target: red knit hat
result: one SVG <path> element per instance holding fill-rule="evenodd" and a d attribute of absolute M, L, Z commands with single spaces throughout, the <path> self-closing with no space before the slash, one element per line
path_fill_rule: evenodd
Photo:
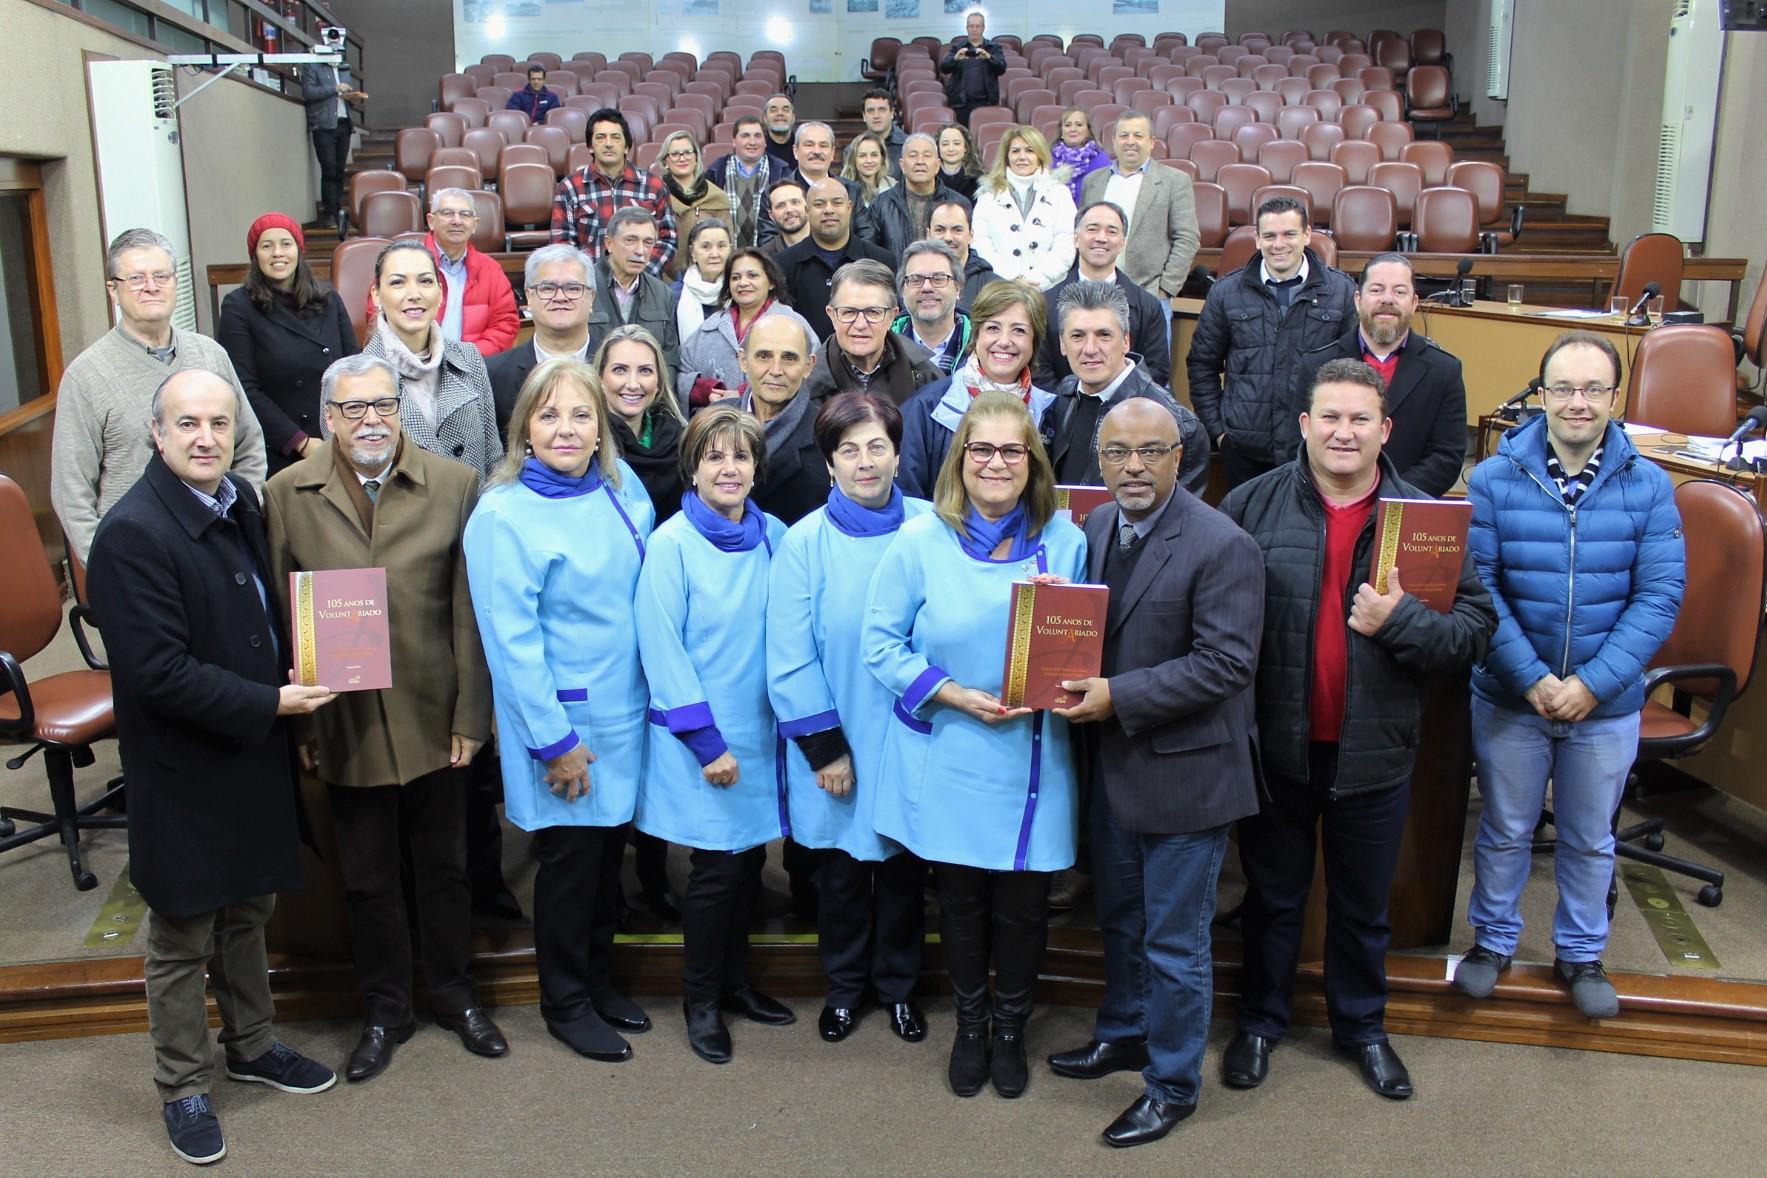
<path fill-rule="evenodd" d="M 249 227 L 247 236 L 248 254 L 254 253 L 259 240 L 264 232 L 270 229 L 283 229 L 290 233 L 294 239 L 298 248 L 304 253 L 305 249 L 303 232 L 300 226 L 295 220 L 284 214 L 274 212 L 261 215 Z"/>

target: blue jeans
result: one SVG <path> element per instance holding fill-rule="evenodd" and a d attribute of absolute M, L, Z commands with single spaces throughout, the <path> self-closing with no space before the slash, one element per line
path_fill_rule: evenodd
<path fill-rule="evenodd" d="M 1613 874 L 1615 854 L 1612 825 L 1637 748 L 1640 714 L 1566 723 L 1498 706 L 1475 695 L 1472 701 L 1472 724 L 1480 790 L 1484 803 L 1475 845 L 1475 882 L 1467 914 L 1479 945 L 1504 956 L 1514 954 L 1522 928 L 1519 901 L 1529 877 L 1534 834 L 1551 780 L 1555 832 L 1554 869 L 1558 895 L 1553 934 L 1557 957 L 1573 963 L 1599 959 L 1608 938 L 1607 894 Z"/>
<path fill-rule="evenodd" d="M 1148 1094 L 1166 1103 L 1193 1104 L 1198 1100 L 1201 1067 L 1212 1010 L 1212 958 L 1211 925 L 1215 912 L 1216 886 L 1227 842 L 1228 826 L 1181 834 L 1140 834 L 1124 829 L 1111 814 L 1103 783 L 1094 786 L 1092 818 L 1094 884 L 1106 966 L 1106 989 L 1096 1020 L 1095 1039 L 1104 1042 L 1146 1040 L 1150 1062 L 1142 1073 Z"/>

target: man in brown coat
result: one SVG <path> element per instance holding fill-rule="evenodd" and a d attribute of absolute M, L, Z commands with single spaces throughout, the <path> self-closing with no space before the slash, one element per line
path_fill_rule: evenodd
<path fill-rule="evenodd" d="M 425 977 L 437 1024 L 456 1032 L 471 1052 L 498 1057 L 509 1050 L 503 1035 L 479 1005 L 468 971 L 470 896 L 465 864 L 467 766 L 491 733 L 491 691 L 469 594 L 460 537 L 477 500 L 478 471 L 404 441 L 397 382 L 393 367 L 378 357 L 364 355 L 338 360 L 325 373 L 320 394 L 327 444 L 277 475 L 265 491 L 273 581 L 285 604 L 290 571 L 385 567 L 387 576 L 393 687 L 345 694 L 305 727 L 319 778 L 328 786 L 349 913 L 355 972 L 365 1000 L 365 1027 L 345 1070 L 349 1081 L 367 1080 L 387 1067 L 395 1046 L 413 1034 L 412 953 L 401 880 L 401 825 L 407 833 Z"/>

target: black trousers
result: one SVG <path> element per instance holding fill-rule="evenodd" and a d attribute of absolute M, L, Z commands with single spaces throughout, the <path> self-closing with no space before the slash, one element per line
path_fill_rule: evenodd
<path fill-rule="evenodd" d="M 1047 941 L 1051 873 L 998 871 L 936 862 L 939 889 L 941 941 L 946 967 L 950 976 L 959 1027 L 985 1027 L 991 1015 L 996 1030 L 1022 1030 L 1031 1012 L 1034 989 Z M 988 986 L 990 962 L 996 974 L 992 996 Z"/>
<path fill-rule="evenodd" d="M 1223 471 L 1229 489 L 1236 487 L 1274 468 L 1275 464 L 1267 463 L 1263 459 L 1247 454 L 1236 445 L 1233 436 L 1229 434 L 1218 449 L 1223 463 Z"/>
<path fill-rule="evenodd" d="M 748 984 L 748 940 L 750 920 L 759 891 L 765 845 L 738 852 L 693 849 L 690 854 L 690 874 L 682 904 L 683 942 L 685 961 L 683 987 L 685 999 L 693 1004 L 716 1002 L 721 994 Z"/>
<path fill-rule="evenodd" d="M 329 128 L 321 127 L 310 130 L 321 176 L 321 201 L 327 216 L 334 215 L 344 208 L 344 180 L 352 134 L 352 124 L 347 120 L 341 120 Z"/>
<path fill-rule="evenodd" d="M 451 1015 L 478 1004 L 469 970 L 470 934 L 470 891 L 465 868 L 466 768 L 445 768 L 402 785 L 364 788 L 329 786 L 329 792 L 345 889 L 355 976 L 364 997 L 366 1023 L 399 1026 L 413 1018 L 413 954 L 401 872 L 404 855 L 409 856 L 424 977 L 434 1012 Z M 401 830 L 407 845 L 401 853 Z"/>
<path fill-rule="evenodd" d="M 1333 1037 L 1345 1046 L 1385 1041 L 1384 1012 L 1388 991 L 1384 960 L 1390 940 L 1388 905 L 1409 801 L 1409 783 L 1330 801 L 1324 786 L 1336 777 L 1337 745 L 1315 743 L 1310 754 L 1311 785 L 1273 781 L 1272 793 L 1283 801 L 1240 823 L 1240 855 L 1248 886 L 1243 909 L 1243 990 L 1237 1013 L 1238 1028 L 1277 1041 L 1288 1030 L 1304 914 L 1313 878 L 1315 841 L 1322 841 L 1327 901 L 1324 985 Z"/>
<path fill-rule="evenodd" d="M 862 861 L 837 848 L 815 851 L 819 889 L 818 928 L 819 951 L 828 983 L 826 1005 L 838 1008 L 856 1008 L 870 991 L 886 1006 L 910 1000 L 920 971 L 924 937 L 924 861 L 905 851 L 883 861 Z"/>
<path fill-rule="evenodd" d="M 466 814 L 467 868 L 474 902 L 494 899 L 509 890 L 502 872 L 502 827 L 497 808 L 503 801 L 501 766 L 495 739 L 480 749 L 468 769 L 469 779 Z"/>
<path fill-rule="evenodd" d="M 565 1025 L 593 1013 L 595 998 L 606 998 L 613 990 L 609 964 L 616 930 L 619 881 L 627 827 L 559 826 L 536 830 L 532 845 L 538 866 L 534 890 L 534 942 L 543 1016 L 549 1024 Z"/>

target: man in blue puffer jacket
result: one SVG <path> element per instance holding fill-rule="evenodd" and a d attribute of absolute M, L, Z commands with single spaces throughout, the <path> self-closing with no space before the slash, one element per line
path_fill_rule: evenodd
<path fill-rule="evenodd" d="M 1684 544 L 1670 479 L 1638 453 L 1621 427 L 1609 420 L 1620 379 L 1620 358 L 1607 339 L 1575 330 L 1558 337 L 1541 361 L 1545 414 L 1506 435 L 1496 455 L 1477 466 L 1468 484 L 1473 510 L 1470 541 L 1478 571 L 1497 609 L 1499 624 L 1482 663 L 1473 671 L 1473 732 L 1483 806 L 1475 848 L 1475 883 L 1468 913 L 1477 941 L 1456 969 L 1455 985 L 1474 997 L 1487 997 L 1514 954 L 1522 926 L 1518 903 L 1529 875 L 1532 840 L 1550 778 L 1556 831 L 1555 872 L 1559 893 L 1553 931 L 1557 972 L 1586 1018 L 1613 1017 L 1620 1005 L 1599 961 L 1609 933 L 1606 897 L 1614 866 L 1613 820 L 1637 746 L 1646 666 L 1675 624 L 1685 584 Z"/>

